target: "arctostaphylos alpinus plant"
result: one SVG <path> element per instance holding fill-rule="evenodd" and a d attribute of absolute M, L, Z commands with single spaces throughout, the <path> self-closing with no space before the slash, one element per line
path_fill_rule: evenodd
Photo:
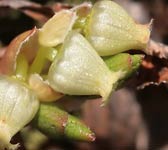
<path fill-rule="evenodd" d="M 68 10 L 62 10 L 58 12 L 43 25 L 40 29 L 34 28 L 19 35 L 10 43 L 3 57 L 0 62 L 0 92 L 0 149 L 17 149 L 18 145 L 10 145 L 11 138 L 33 119 L 34 127 L 38 128 L 43 133 L 49 137 L 56 138 L 65 137 L 70 139 L 88 141 L 95 141 L 95 134 L 83 123 L 80 120 L 57 107 L 55 101 L 63 99 L 65 95 L 68 96 L 74 96 L 89 97 L 94 95 L 102 97 L 102 106 L 106 105 L 111 94 L 134 72 L 138 69 L 142 60 L 143 56 L 138 54 L 136 55 L 131 55 L 127 53 L 120 53 L 132 49 L 145 49 L 149 41 L 150 33 L 150 25 L 145 25 L 137 24 L 119 5 L 114 2 L 106 0 L 97 2 L 93 5 L 81 5 Z M 88 11 L 84 11 L 86 7 Z"/>

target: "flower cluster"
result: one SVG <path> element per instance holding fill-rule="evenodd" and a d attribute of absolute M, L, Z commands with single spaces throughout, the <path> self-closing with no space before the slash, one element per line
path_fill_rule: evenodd
<path fill-rule="evenodd" d="M 142 55 L 131 55 L 127 53 L 120 53 L 132 49 L 145 49 L 149 40 L 150 34 L 150 25 L 144 25 L 138 24 L 117 4 L 109 0 L 105 0 L 96 3 L 92 6 L 86 3 L 68 10 L 63 10 L 57 13 L 44 24 L 40 29 L 34 28 L 19 35 L 9 45 L 4 56 L 0 62 L 0 124 L 0 149 L 16 149 L 18 145 L 11 145 L 10 141 L 12 137 L 34 118 L 34 122 L 39 129 L 44 133 L 53 137 L 61 135 L 80 140 L 91 141 L 95 139 L 94 134 L 79 120 L 60 109 L 55 105 L 54 101 L 61 99 L 66 95 L 83 96 L 89 96 L 94 95 L 102 97 L 102 106 L 107 103 L 110 95 L 118 86 L 120 82 L 125 80 L 128 76 L 138 68 L 142 59 Z"/>

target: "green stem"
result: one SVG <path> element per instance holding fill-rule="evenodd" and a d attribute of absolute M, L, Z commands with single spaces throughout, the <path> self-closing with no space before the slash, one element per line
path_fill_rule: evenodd
<path fill-rule="evenodd" d="M 118 81 L 116 82 L 120 83 L 121 81 L 123 82 L 135 72 L 136 72 L 140 65 L 142 61 L 143 57 L 143 55 L 135 54 L 137 55 L 131 55 L 127 53 L 121 53 L 113 56 L 105 57 L 103 59 L 106 64 L 111 71 L 116 72 L 121 72 L 121 76 L 120 76 Z M 121 84 L 117 84 L 116 89 L 119 85 Z"/>
<path fill-rule="evenodd" d="M 38 73 L 39 75 L 42 71 L 47 61 L 48 60 L 52 62 L 54 59 L 57 53 L 57 50 L 55 48 L 49 47 L 42 47 L 42 45 L 39 49 L 37 54 L 33 62 L 30 67 L 29 74 Z"/>
<path fill-rule="evenodd" d="M 126 78 L 130 76 L 131 74 L 137 70 L 141 63 L 143 56 L 144 55 L 131 55 L 127 53 L 122 53 L 112 56 L 108 57 L 104 57 L 103 59 L 110 70 L 114 72 L 122 71 L 124 74 L 125 75 L 121 78 Z"/>
<path fill-rule="evenodd" d="M 28 62 L 26 58 L 23 54 L 19 54 L 17 58 L 16 65 L 15 75 L 17 79 L 25 81 L 27 77 L 28 67 Z"/>

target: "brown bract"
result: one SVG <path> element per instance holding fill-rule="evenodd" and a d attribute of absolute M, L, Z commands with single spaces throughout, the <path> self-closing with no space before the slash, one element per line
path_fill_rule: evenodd
<path fill-rule="evenodd" d="M 27 59 L 30 64 L 31 62 L 35 56 L 38 49 L 38 40 L 37 35 L 38 37 L 38 32 L 39 30 L 35 27 L 31 30 L 29 30 L 19 35 L 11 41 L 11 42 L 7 48 L 3 57 L 0 61 L 0 73 L 2 74 L 13 75 L 14 72 L 16 67 L 16 60 L 19 53 L 23 53 Z"/>

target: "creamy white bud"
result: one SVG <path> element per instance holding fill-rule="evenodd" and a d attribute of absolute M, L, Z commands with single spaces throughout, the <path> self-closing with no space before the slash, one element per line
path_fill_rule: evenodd
<path fill-rule="evenodd" d="M 149 40 L 150 34 L 150 24 L 145 25 L 137 24 L 127 13 L 123 8 L 116 3 L 110 0 L 102 0 L 104 1 L 99 1 L 95 3 L 89 16 L 86 23 L 85 30 L 84 28 L 86 38 L 88 39 L 91 44 L 99 54 L 99 55 L 104 56 L 116 54 L 127 50 L 134 49 L 145 49 Z"/>
<path fill-rule="evenodd" d="M 16 80 L 5 76 L 0 76 L 0 149 L 5 149 L 3 148 L 10 149 L 14 149 L 18 146 L 10 144 L 10 141 L 13 136 L 19 131 L 28 123 L 30 122 L 35 115 L 37 111 L 39 106 L 39 102 L 35 94 L 24 84 L 19 81 Z"/>
<path fill-rule="evenodd" d="M 71 31 L 65 40 L 62 48 L 58 53 L 58 54 L 55 59 L 50 68 L 49 71 L 48 77 L 49 83 L 53 89 L 62 93 L 72 95 L 101 95 L 103 98 L 103 100 L 107 100 L 113 88 L 113 84 L 115 83 L 118 78 L 117 74 L 110 71 L 102 59 L 92 47 L 86 39 L 80 34 L 74 31 Z"/>

